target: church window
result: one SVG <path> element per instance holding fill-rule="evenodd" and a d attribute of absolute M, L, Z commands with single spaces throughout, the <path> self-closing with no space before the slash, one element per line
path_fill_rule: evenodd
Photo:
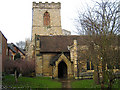
<path fill-rule="evenodd" d="M 44 23 L 43 21 L 44 26 L 50 26 L 50 14 L 46 11 L 44 14 L 43 18 L 44 20 L 43 19 Z"/>
<path fill-rule="evenodd" d="M 87 63 L 87 70 L 90 70 L 90 64 L 88 60 Z"/>
<path fill-rule="evenodd" d="M 94 67 L 92 62 L 88 60 L 87 63 L 87 70 L 94 70 Z"/>

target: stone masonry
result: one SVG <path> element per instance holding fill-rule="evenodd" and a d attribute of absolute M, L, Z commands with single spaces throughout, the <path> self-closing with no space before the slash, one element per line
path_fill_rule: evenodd
<path fill-rule="evenodd" d="M 32 40 L 34 40 L 35 34 L 40 35 L 62 35 L 61 22 L 61 14 L 60 16 L 61 3 L 57 2 L 59 3 L 53 3 L 55 2 L 50 3 L 46 2 L 45 3 L 39 2 L 40 3 L 33 2 L 32 13 L 33 11 L 33 15 L 32 24 L 33 22 L 32 29 Z M 43 17 L 45 12 L 48 12 L 50 15 L 50 25 L 48 26 L 44 26 L 43 21 Z"/>
<path fill-rule="evenodd" d="M 36 75 L 43 76 L 49 76 L 53 78 L 58 78 L 63 77 L 64 79 L 64 76 L 68 78 L 73 78 L 78 79 L 80 75 L 80 73 L 91 72 L 91 69 L 93 73 L 92 64 L 93 63 L 89 60 L 90 62 L 82 57 L 83 56 L 87 54 L 88 47 L 86 42 L 84 41 L 89 37 L 85 36 L 80 36 L 67 34 L 67 35 L 64 34 L 61 28 L 61 14 L 60 16 L 61 3 L 57 3 L 51 2 L 53 3 L 44 2 L 46 3 L 38 2 L 40 3 L 33 2 L 32 12 L 33 11 L 32 16 L 33 14 L 32 23 L 32 40 L 27 50 L 27 56 L 30 58 L 35 58 L 35 71 Z"/>

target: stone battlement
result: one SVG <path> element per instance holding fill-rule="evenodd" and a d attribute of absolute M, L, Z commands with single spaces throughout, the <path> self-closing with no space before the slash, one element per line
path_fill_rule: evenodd
<path fill-rule="evenodd" d="M 52 2 L 51 3 L 45 2 L 46 3 L 38 2 L 40 3 L 33 2 L 33 8 L 48 9 L 61 9 L 61 3 L 59 1 L 58 3 Z"/>

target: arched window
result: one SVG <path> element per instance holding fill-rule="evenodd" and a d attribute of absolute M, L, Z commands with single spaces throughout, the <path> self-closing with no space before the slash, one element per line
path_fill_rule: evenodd
<path fill-rule="evenodd" d="M 92 62 L 88 60 L 87 63 L 87 70 L 94 70 L 94 67 Z"/>
<path fill-rule="evenodd" d="M 49 26 L 50 24 L 50 14 L 46 11 L 44 14 L 43 18 L 44 24 L 43 22 L 44 26 Z"/>
<path fill-rule="evenodd" d="M 91 62 L 87 61 L 87 70 L 90 70 L 90 63 Z"/>

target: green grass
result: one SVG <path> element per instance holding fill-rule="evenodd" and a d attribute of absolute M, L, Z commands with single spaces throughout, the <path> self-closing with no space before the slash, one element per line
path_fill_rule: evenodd
<path fill-rule="evenodd" d="M 71 85 L 72 88 L 102 88 L 100 87 L 102 86 L 98 85 L 95 84 L 93 79 L 88 79 L 90 80 L 77 80 L 72 82 Z M 120 88 L 120 79 L 117 79 L 113 85 L 113 88 Z M 107 87 L 107 85 L 104 86 Z"/>
<path fill-rule="evenodd" d="M 3 85 L 4 86 L 12 88 L 61 88 L 62 86 L 60 82 L 57 82 L 57 80 L 53 80 L 49 77 L 32 77 L 34 78 L 30 77 L 20 77 L 19 76 L 18 81 L 19 82 L 15 83 L 15 79 L 14 76 L 9 75 L 5 75 L 7 76 L 4 76 L 4 79 L 2 83 Z M 96 85 L 94 82 L 94 80 L 90 79 L 88 80 L 75 80 L 74 82 L 74 79 L 72 83 L 71 81 L 71 87 L 74 88 L 100 88 L 100 85 Z M 116 79 L 114 84 L 113 87 L 114 88 L 120 88 L 120 78 L 119 80 L 117 79 Z M 106 85 L 105 85 L 106 87 L 108 86 Z"/>
<path fill-rule="evenodd" d="M 54 81 L 49 77 L 33 77 L 35 78 L 29 77 L 20 77 L 19 76 L 18 81 L 19 82 L 15 83 L 15 79 L 14 76 L 8 75 L 6 77 L 5 75 L 3 82 L 2 81 L 3 86 L 12 87 L 19 88 L 17 87 L 22 88 L 61 88 L 61 83 L 56 81 Z"/>
<path fill-rule="evenodd" d="M 92 88 L 94 85 L 94 81 L 92 80 L 77 80 L 71 83 L 72 88 Z"/>

